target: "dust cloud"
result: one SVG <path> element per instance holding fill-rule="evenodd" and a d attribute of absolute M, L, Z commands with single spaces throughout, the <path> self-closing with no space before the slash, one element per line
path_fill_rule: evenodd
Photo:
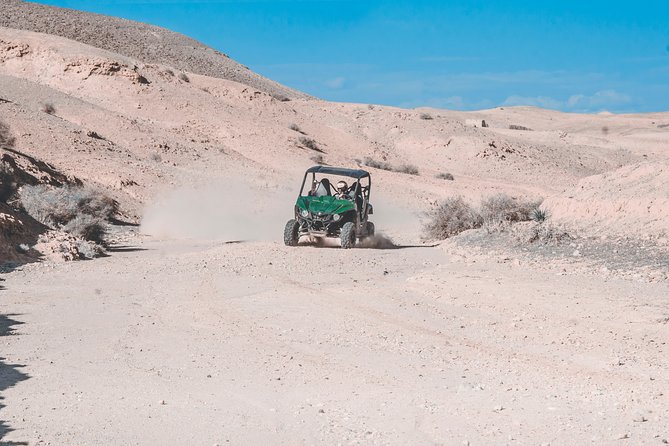
<path fill-rule="evenodd" d="M 292 217 L 297 190 L 247 184 L 241 180 L 196 187 L 182 187 L 160 196 L 145 208 L 140 232 L 154 236 L 166 238 L 233 241 L 282 241 L 284 225 Z M 378 196 L 372 199 L 375 213 L 369 217 L 376 225 L 378 235 L 360 241 L 357 247 L 375 249 L 392 249 L 398 246 L 396 242 L 408 243 L 417 241 L 417 218 L 415 214 L 405 209 L 390 197 Z M 333 243 L 339 245 L 338 240 L 321 240 L 326 247 Z"/>
<path fill-rule="evenodd" d="M 292 217 L 296 192 L 275 188 L 252 186 L 237 182 L 232 182 L 196 187 L 182 187 L 156 199 L 155 203 L 148 205 L 143 216 L 141 227 L 143 233 L 159 237 L 233 241 L 244 240 L 281 240 L 285 223 Z"/>

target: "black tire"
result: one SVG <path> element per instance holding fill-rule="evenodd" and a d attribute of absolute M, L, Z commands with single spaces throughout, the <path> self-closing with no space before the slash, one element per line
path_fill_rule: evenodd
<path fill-rule="evenodd" d="M 375 234 L 375 226 L 373 222 L 368 221 L 367 223 L 366 221 L 367 237 L 373 237 Z"/>
<path fill-rule="evenodd" d="M 286 246 L 297 246 L 299 239 L 299 223 L 296 219 L 291 219 L 286 223 L 284 231 L 284 242 Z"/>
<path fill-rule="evenodd" d="M 356 238 L 355 223 L 351 222 L 348 222 L 343 225 L 340 233 L 341 245 L 342 249 L 349 249 L 354 247 L 356 242 Z"/>

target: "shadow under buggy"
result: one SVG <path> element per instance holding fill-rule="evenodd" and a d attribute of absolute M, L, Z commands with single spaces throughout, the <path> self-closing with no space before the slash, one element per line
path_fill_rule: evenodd
<path fill-rule="evenodd" d="M 308 237 L 312 240 L 325 237 L 340 239 L 342 248 L 348 249 L 354 247 L 357 240 L 373 236 L 375 231 L 374 224 L 367 219 L 373 212 L 373 208 L 369 201 L 371 188 L 371 176 L 366 170 L 339 168 L 324 166 L 313 166 L 306 171 L 295 207 L 295 217 L 287 222 L 284 231 L 284 241 L 287 246 L 297 246 L 302 237 Z M 336 188 L 333 184 L 339 184 L 340 188 Z"/>

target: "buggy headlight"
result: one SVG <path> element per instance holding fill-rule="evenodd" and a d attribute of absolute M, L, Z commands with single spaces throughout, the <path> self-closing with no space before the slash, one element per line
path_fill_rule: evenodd
<path fill-rule="evenodd" d="M 338 221 L 342 218 L 341 214 L 335 214 L 333 215 L 333 219 L 334 221 Z"/>
<path fill-rule="evenodd" d="M 300 215 L 305 218 L 309 216 L 309 212 L 305 209 L 301 209 L 303 210 L 300 210 Z"/>

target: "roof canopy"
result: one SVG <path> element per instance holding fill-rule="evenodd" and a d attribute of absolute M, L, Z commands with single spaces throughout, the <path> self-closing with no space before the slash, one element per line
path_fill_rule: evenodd
<path fill-rule="evenodd" d="M 339 168 L 326 166 L 314 166 L 305 171 L 308 173 L 316 173 L 337 175 L 350 177 L 358 179 L 363 178 L 369 177 L 370 175 L 367 171 L 356 169 Z"/>

